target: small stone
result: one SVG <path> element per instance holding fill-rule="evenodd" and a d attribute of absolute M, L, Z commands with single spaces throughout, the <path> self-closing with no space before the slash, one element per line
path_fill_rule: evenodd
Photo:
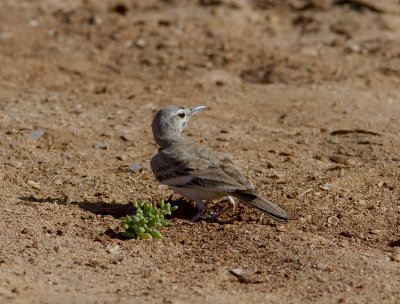
<path fill-rule="evenodd" d="M 128 167 L 128 170 L 133 171 L 139 170 L 143 168 L 144 167 L 140 164 L 136 164 L 138 163 L 134 164 Z"/>
<path fill-rule="evenodd" d="M 147 43 L 146 40 L 145 40 L 141 38 L 139 39 L 135 42 L 135 44 L 138 48 L 142 48 L 146 46 Z"/>
<path fill-rule="evenodd" d="M 124 134 L 120 136 L 122 140 L 127 141 L 133 141 L 135 139 L 133 135 L 129 134 Z"/>
<path fill-rule="evenodd" d="M 22 163 L 20 162 L 13 161 L 12 161 L 5 162 L 5 165 L 9 165 L 7 166 L 18 168 L 22 166 Z"/>
<path fill-rule="evenodd" d="M 328 280 L 328 278 L 324 277 L 319 277 L 316 279 L 320 282 L 327 282 Z"/>
<path fill-rule="evenodd" d="M 329 142 L 333 144 L 338 144 L 339 142 L 338 138 L 334 137 L 332 138 L 330 138 Z"/>
<path fill-rule="evenodd" d="M 285 176 L 285 173 L 283 172 L 274 172 L 274 174 L 270 176 L 270 178 L 277 179 L 279 179 Z"/>
<path fill-rule="evenodd" d="M 28 180 L 27 184 L 28 182 L 28 186 L 29 185 L 33 188 L 39 190 L 41 189 L 40 184 L 40 183 L 30 180 Z"/>
<path fill-rule="evenodd" d="M 320 185 L 320 189 L 326 191 L 330 191 L 330 189 L 328 185 L 326 184 L 321 186 Z"/>
<path fill-rule="evenodd" d="M 106 142 L 98 142 L 94 144 L 93 147 L 95 149 L 107 149 L 108 147 L 108 143 Z"/>
<path fill-rule="evenodd" d="M 275 168 L 275 165 L 273 163 L 269 162 L 267 164 L 267 168 L 271 169 Z"/>
<path fill-rule="evenodd" d="M 328 218 L 328 222 L 329 226 L 336 226 L 338 225 L 340 220 L 339 219 L 337 216 L 331 216 Z"/>
<path fill-rule="evenodd" d="M 100 136 L 105 137 L 112 137 L 113 135 L 113 133 L 109 131 L 107 131 L 103 132 Z"/>
<path fill-rule="evenodd" d="M 259 167 L 255 167 L 257 168 L 254 168 L 254 171 L 257 173 L 261 173 L 259 174 L 263 173 L 264 169 L 263 171 L 263 168 Z"/>
<path fill-rule="evenodd" d="M 1 33 L 0 34 L 0 38 L 1 40 L 5 40 L 10 38 L 14 35 L 12 33 L 8 32 L 3 32 Z"/>
<path fill-rule="evenodd" d="M 44 131 L 40 130 L 31 130 L 29 134 L 31 138 L 35 139 L 39 139 L 44 133 Z"/>
<path fill-rule="evenodd" d="M 118 251 L 120 247 L 119 245 L 114 245 L 116 246 L 109 247 L 107 250 L 108 253 L 114 253 Z"/>
<path fill-rule="evenodd" d="M 350 166 L 355 165 L 355 161 L 348 157 L 341 155 L 335 155 L 330 157 L 330 160 L 334 162 L 344 164 Z"/>
<path fill-rule="evenodd" d="M 325 264 L 319 263 L 315 265 L 315 268 L 318 269 L 325 270 L 327 266 Z"/>
<path fill-rule="evenodd" d="M 127 155 L 118 155 L 116 158 L 121 161 L 123 161 L 127 160 L 128 156 L 127 158 Z"/>
<path fill-rule="evenodd" d="M 355 204 L 360 206 L 365 207 L 367 204 L 368 203 L 364 200 L 360 200 L 355 203 Z"/>
<path fill-rule="evenodd" d="M 236 276 L 240 276 L 243 275 L 244 271 L 243 273 L 243 269 L 239 268 L 234 269 L 230 270 L 231 273 Z"/>
<path fill-rule="evenodd" d="M 38 20 L 34 19 L 33 19 L 29 21 L 29 25 L 32 27 L 37 27 L 39 24 Z"/>
<path fill-rule="evenodd" d="M 399 262 L 400 262 L 400 252 L 396 251 L 392 253 L 390 257 L 392 261 Z"/>
<path fill-rule="evenodd" d="M 277 228 L 277 231 L 281 232 L 285 232 L 286 230 L 285 226 L 281 225 L 280 224 Z"/>
<path fill-rule="evenodd" d="M 358 53 L 360 50 L 360 46 L 356 44 L 351 44 L 349 47 L 349 49 L 353 52 Z"/>

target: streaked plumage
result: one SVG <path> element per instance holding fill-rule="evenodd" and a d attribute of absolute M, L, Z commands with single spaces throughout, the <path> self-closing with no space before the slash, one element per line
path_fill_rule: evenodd
<path fill-rule="evenodd" d="M 253 185 L 227 157 L 180 136 L 182 131 L 190 117 L 201 111 L 211 109 L 205 106 L 199 106 L 191 108 L 186 108 L 179 106 L 167 106 L 158 111 L 152 123 L 153 134 L 156 142 L 160 147 L 158 152 L 151 160 L 150 164 L 154 175 L 161 184 L 167 185 L 175 192 L 196 202 L 199 212 L 192 218 L 193 222 L 205 213 L 205 207 L 202 201 L 206 201 L 227 196 L 231 205 L 211 217 L 214 219 L 230 208 L 234 207 L 235 203 L 231 196 L 235 197 L 249 205 L 259 209 L 278 221 L 293 219 L 292 215 L 275 204 L 260 196 L 258 192 Z"/>

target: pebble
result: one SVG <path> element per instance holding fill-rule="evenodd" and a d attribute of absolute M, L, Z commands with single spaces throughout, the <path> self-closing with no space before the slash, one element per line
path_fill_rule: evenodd
<path fill-rule="evenodd" d="M 118 155 L 116 158 L 121 161 L 124 161 L 128 159 L 128 156 L 126 155 Z"/>
<path fill-rule="evenodd" d="M 277 228 L 277 231 L 281 232 L 285 232 L 286 230 L 285 226 L 281 225 L 280 224 Z"/>
<path fill-rule="evenodd" d="M 34 19 L 33 19 L 29 21 L 29 25 L 32 27 L 37 27 L 39 24 L 38 20 Z"/>
<path fill-rule="evenodd" d="M 267 168 L 271 169 L 275 168 L 275 165 L 272 163 L 271 162 L 267 162 Z"/>
<path fill-rule="evenodd" d="M 340 220 L 339 219 L 337 216 L 330 216 L 328 219 L 328 224 L 331 226 L 336 226 L 338 225 Z"/>
<path fill-rule="evenodd" d="M 328 185 L 326 184 L 321 186 L 320 185 L 320 189 L 325 191 L 329 191 L 330 189 Z"/>
<path fill-rule="evenodd" d="M 119 245 L 114 245 L 116 246 L 109 247 L 107 250 L 108 253 L 114 253 L 118 251 L 120 247 Z"/>
<path fill-rule="evenodd" d="M 285 173 L 283 172 L 273 172 L 275 173 L 271 175 L 270 178 L 277 179 L 279 179 L 285 176 Z"/>
<path fill-rule="evenodd" d="M 5 163 L 7 165 L 11 167 L 13 167 L 18 168 L 22 166 L 22 163 L 21 162 L 13 161 L 9 161 Z"/>
<path fill-rule="evenodd" d="M 351 166 L 355 165 L 355 161 L 348 157 L 341 155 L 334 155 L 330 157 L 330 160 L 334 162 L 344 164 L 350 166 Z"/>
<path fill-rule="evenodd" d="M 315 265 L 315 268 L 318 269 L 325 270 L 327 267 L 325 264 L 319 263 Z"/>
<path fill-rule="evenodd" d="M 147 43 L 146 40 L 145 40 L 141 38 L 139 39 L 135 42 L 135 44 L 138 48 L 142 48 L 146 46 Z"/>
<path fill-rule="evenodd" d="M 41 184 L 32 180 L 28 180 L 27 183 L 29 185 L 33 188 L 39 190 L 41 189 L 40 185 Z"/>
<path fill-rule="evenodd" d="M 133 135 L 129 134 L 124 134 L 120 136 L 122 140 L 127 141 L 133 141 L 135 139 Z"/>
<path fill-rule="evenodd" d="M 398 252 L 394 252 L 391 256 L 392 261 L 399 262 L 400 262 L 400 253 Z"/>
<path fill-rule="evenodd" d="M 12 33 L 8 32 L 3 32 L 1 33 L 0 34 L 0 38 L 1 40 L 5 40 L 10 38 L 14 35 Z"/>
<path fill-rule="evenodd" d="M 95 149 L 107 149 L 108 147 L 108 143 L 106 142 L 98 142 L 94 144 L 93 147 Z"/>
<path fill-rule="evenodd" d="M 136 164 L 138 163 L 134 164 L 128 167 L 128 170 L 133 171 L 142 169 L 144 167 L 140 164 Z"/>
<path fill-rule="evenodd" d="M 35 139 L 39 139 L 44 133 L 44 131 L 40 130 L 31 130 L 29 134 L 31 138 Z"/>
<path fill-rule="evenodd" d="M 367 204 L 368 203 L 364 200 L 360 200 L 356 202 L 355 203 L 355 204 L 360 206 L 365 207 Z"/>
<path fill-rule="evenodd" d="M 329 142 L 333 144 L 338 144 L 339 142 L 338 138 L 334 137 L 330 139 Z"/>
<path fill-rule="evenodd" d="M 237 269 L 233 269 L 229 271 L 236 276 L 240 276 L 243 275 L 244 271 L 243 273 L 243 269 L 239 268 L 235 268 Z"/>

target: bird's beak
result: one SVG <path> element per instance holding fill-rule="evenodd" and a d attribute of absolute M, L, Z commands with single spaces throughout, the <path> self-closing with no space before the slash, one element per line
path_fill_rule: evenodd
<path fill-rule="evenodd" d="M 190 112 L 191 117 L 192 116 L 198 113 L 204 111 L 212 109 L 208 106 L 196 106 L 194 107 L 189 108 Z"/>

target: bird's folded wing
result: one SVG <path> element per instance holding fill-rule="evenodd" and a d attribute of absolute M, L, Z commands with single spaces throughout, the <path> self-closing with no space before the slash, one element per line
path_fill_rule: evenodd
<path fill-rule="evenodd" d="M 217 191 L 226 192 L 232 192 L 238 190 L 252 189 L 253 185 L 251 183 L 229 159 L 211 150 L 211 152 L 191 155 L 186 153 L 172 154 L 167 151 L 161 151 L 152 159 L 151 164 L 155 177 L 162 183 L 166 185 L 179 187 L 188 186 L 195 186 L 199 187 L 212 188 Z"/>

